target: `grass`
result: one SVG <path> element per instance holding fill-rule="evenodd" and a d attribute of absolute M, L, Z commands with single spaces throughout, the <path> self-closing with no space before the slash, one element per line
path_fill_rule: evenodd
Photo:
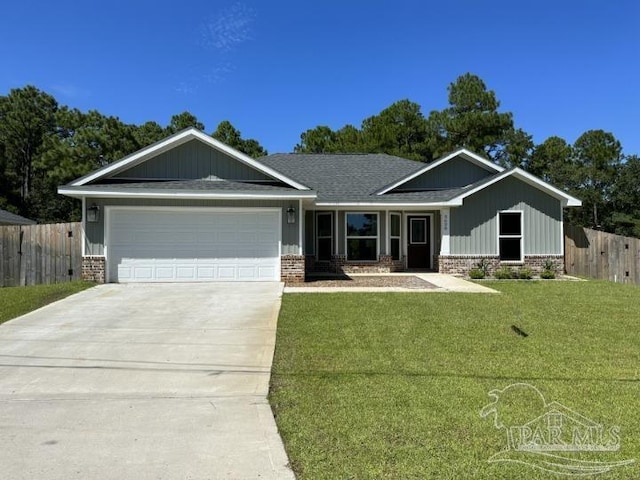
<path fill-rule="evenodd" d="M 70 295 L 91 287 L 96 284 L 88 282 L 74 281 L 72 282 L 22 287 L 12 287 L 0 288 L 0 324 L 48 304 L 66 297 Z"/>
<path fill-rule="evenodd" d="M 480 409 L 491 401 L 488 392 L 520 381 L 536 386 L 549 402 L 554 400 L 602 424 L 620 426 L 621 448 L 614 453 L 578 454 L 583 459 L 597 461 L 636 459 L 636 464 L 615 469 L 599 478 L 640 478 L 640 306 L 640 288 L 604 282 L 492 282 L 491 287 L 503 292 L 499 295 L 435 293 L 387 293 L 291 294 L 283 296 L 269 398 L 294 471 L 302 479 L 420 478 L 459 479 L 559 478 L 523 464 L 486 462 L 490 456 L 506 448 L 506 435 L 495 427 L 492 418 L 481 418 Z M 526 338 L 513 332 L 512 324 L 528 334 Z"/>

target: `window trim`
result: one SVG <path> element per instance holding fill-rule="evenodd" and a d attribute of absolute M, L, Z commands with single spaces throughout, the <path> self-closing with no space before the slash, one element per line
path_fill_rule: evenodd
<path fill-rule="evenodd" d="M 345 237 L 344 249 L 347 262 L 377 262 L 380 254 L 380 212 L 370 211 L 345 211 L 344 219 Z M 348 217 L 350 214 L 367 215 L 376 215 L 376 236 L 350 236 L 348 233 Z M 376 239 L 376 258 L 372 260 L 354 260 L 349 258 L 349 252 L 348 243 L 349 239 Z"/>
<path fill-rule="evenodd" d="M 314 224 L 315 228 L 315 258 L 317 262 L 328 262 L 332 259 L 326 260 L 319 260 L 319 239 L 330 239 L 331 252 L 330 256 L 334 256 L 334 239 L 335 235 L 334 218 L 334 212 L 330 211 L 315 211 L 315 220 Z M 322 215 L 326 215 L 330 216 L 331 236 L 320 236 L 320 231 L 318 227 L 318 217 Z"/>
<path fill-rule="evenodd" d="M 387 253 L 391 256 L 393 261 L 398 261 L 402 260 L 402 233 L 403 229 L 402 224 L 402 212 L 388 212 L 388 217 L 387 221 L 388 229 L 388 244 Z M 391 220 L 393 216 L 397 216 L 399 224 L 399 235 L 395 236 L 392 233 L 392 220 Z M 393 259 L 392 250 L 391 245 L 393 240 L 398 239 L 398 259 Z"/>
<path fill-rule="evenodd" d="M 409 234 L 410 238 L 408 239 L 408 243 L 414 245 L 426 245 L 428 241 L 427 240 L 427 234 L 428 218 L 417 218 L 409 218 Z M 424 241 L 420 242 L 413 242 L 413 230 L 412 226 L 414 221 L 419 221 L 424 223 Z"/>
<path fill-rule="evenodd" d="M 496 224 L 497 228 L 497 254 L 501 263 L 524 263 L 524 210 L 500 210 L 497 214 L 497 220 Z M 519 214 L 520 216 L 520 235 L 504 235 L 500 234 L 500 219 L 502 213 Z M 520 243 L 520 260 L 501 260 L 500 241 L 502 239 L 509 239 L 507 238 L 515 239 L 519 239 Z"/>

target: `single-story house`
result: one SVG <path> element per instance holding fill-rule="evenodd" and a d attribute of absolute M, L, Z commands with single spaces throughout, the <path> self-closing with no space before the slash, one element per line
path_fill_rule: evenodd
<path fill-rule="evenodd" d="M 381 272 L 424 270 L 464 274 L 484 257 L 494 269 L 500 265 L 529 266 L 536 272 L 549 258 L 559 270 L 563 269 L 563 208 L 581 205 L 581 201 L 519 168 L 505 169 L 464 148 L 427 164 L 383 154 L 274 154 L 255 160 L 196 129 L 187 129 L 58 188 L 59 193 L 82 200 L 84 234 L 83 249 L 83 277 L 101 282 L 163 282 L 280 280 L 301 282 L 310 271 Z"/>
<path fill-rule="evenodd" d="M 7 211 L 0 208 L 0 226 L 7 225 L 32 225 L 38 223 L 33 220 L 24 217 Z"/>

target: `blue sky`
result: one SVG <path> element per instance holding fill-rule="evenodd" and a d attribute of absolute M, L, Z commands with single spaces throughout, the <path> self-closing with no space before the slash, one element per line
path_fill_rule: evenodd
<path fill-rule="evenodd" d="M 513 112 L 516 125 L 533 135 L 537 143 L 554 134 L 572 142 L 587 129 L 603 129 L 611 132 L 622 142 L 625 154 L 640 154 L 640 3 L 635 0 L 437 1 L 256 1 L 120 1 L 97 2 L 24 0 L 4 4 L 0 21 L 0 95 L 30 83 L 54 95 L 60 104 L 119 117 L 128 124 L 154 120 L 165 126 L 172 115 L 187 110 L 196 115 L 211 133 L 221 120 L 228 119 L 244 136 L 258 139 L 271 153 L 291 151 L 304 130 L 323 124 L 335 128 L 359 122 L 405 97 L 421 105 L 424 113 L 447 106 L 447 86 L 463 73 L 471 72 L 480 76 L 501 102 L 501 110 Z"/>

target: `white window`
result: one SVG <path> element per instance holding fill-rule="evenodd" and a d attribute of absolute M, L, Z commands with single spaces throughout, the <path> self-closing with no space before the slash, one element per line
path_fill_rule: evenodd
<path fill-rule="evenodd" d="M 354 261 L 376 261 L 378 256 L 378 213 L 346 213 L 346 238 L 347 260 Z"/>
<path fill-rule="evenodd" d="M 317 234 L 316 239 L 316 255 L 318 261 L 330 261 L 333 253 L 333 212 L 322 212 L 316 214 L 316 230 Z"/>
<path fill-rule="evenodd" d="M 499 257 L 501 261 L 523 261 L 523 253 L 522 242 L 523 238 L 522 215 L 522 211 L 504 211 L 498 213 L 498 231 Z"/>
<path fill-rule="evenodd" d="M 398 213 L 390 213 L 390 224 L 389 228 L 390 236 L 390 253 L 393 260 L 400 260 L 401 254 L 401 215 Z"/>

